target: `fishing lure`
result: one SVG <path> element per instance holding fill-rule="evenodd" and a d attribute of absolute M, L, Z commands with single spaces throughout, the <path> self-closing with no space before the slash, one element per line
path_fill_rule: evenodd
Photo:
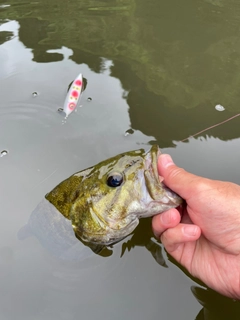
<path fill-rule="evenodd" d="M 63 110 L 65 113 L 67 118 L 73 111 L 74 111 L 77 105 L 79 99 L 83 90 L 83 78 L 81 72 L 77 77 L 72 83 L 70 87 L 64 103 L 64 107 Z"/>

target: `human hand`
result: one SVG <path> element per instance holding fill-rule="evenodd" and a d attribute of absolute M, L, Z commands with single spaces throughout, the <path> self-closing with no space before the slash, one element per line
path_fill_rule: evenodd
<path fill-rule="evenodd" d="M 181 209 L 171 209 L 154 217 L 152 224 L 155 235 L 160 238 L 166 250 L 173 258 L 187 269 L 193 276 L 198 278 L 211 288 L 222 294 L 236 299 L 240 299 L 240 186 L 233 183 L 211 180 L 194 175 L 176 166 L 169 155 L 161 155 L 158 160 L 158 167 L 159 173 L 164 179 L 164 183 L 171 189 L 180 195 L 186 202 L 186 207 Z"/>

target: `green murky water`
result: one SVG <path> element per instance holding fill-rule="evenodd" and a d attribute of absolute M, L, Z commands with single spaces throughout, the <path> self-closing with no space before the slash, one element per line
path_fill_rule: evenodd
<path fill-rule="evenodd" d="M 71 174 L 118 153 L 141 147 L 148 148 L 155 140 L 165 152 L 169 152 L 178 164 L 190 171 L 208 177 L 240 183 L 239 163 L 240 155 L 240 47 L 240 3 L 235 0 L 212 0 L 182 1 L 144 0 L 66 1 L 0 1 L 0 188 L 1 192 L 0 233 L 0 318 L 4 320 L 27 319 L 103 319 L 234 319 L 239 319 L 239 304 L 202 288 L 179 268 L 152 239 L 150 219 L 143 220 L 132 237 L 114 247 L 112 256 L 106 257 L 95 256 L 58 230 L 49 228 L 50 222 L 34 209 L 49 190 Z M 65 121 L 58 109 L 63 107 L 68 85 L 81 71 L 88 82 L 83 94 L 80 107 Z M 182 140 L 220 122 L 225 122 L 183 142 Z M 221 112 L 214 108 L 219 104 L 226 109 Z M 30 231 L 25 228 L 26 223 L 32 227 Z"/>

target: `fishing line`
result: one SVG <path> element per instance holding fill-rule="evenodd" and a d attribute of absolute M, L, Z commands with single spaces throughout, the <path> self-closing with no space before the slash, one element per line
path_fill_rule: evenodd
<path fill-rule="evenodd" d="M 233 116 L 223 121 L 212 126 L 208 127 L 205 129 L 196 133 L 195 134 L 188 137 L 180 141 L 182 142 L 187 140 L 192 137 L 194 137 L 208 130 L 218 126 L 227 122 L 239 116 L 240 116 L 240 112 L 239 114 Z"/>

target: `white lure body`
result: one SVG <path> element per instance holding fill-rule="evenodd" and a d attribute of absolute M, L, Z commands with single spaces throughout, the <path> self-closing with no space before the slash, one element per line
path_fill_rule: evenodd
<path fill-rule="evenodd" d="M 63 109 L 67 117 L 71 114 L 72 111 L 74 111 L 77 105 L 79 99 L 82 92 L 83 85 L 83 81 L 82 74 L 79 74 L 78 76 L 73 82 L 70 88 L 66 97 L 64 105 L 64 109 Z"/>

